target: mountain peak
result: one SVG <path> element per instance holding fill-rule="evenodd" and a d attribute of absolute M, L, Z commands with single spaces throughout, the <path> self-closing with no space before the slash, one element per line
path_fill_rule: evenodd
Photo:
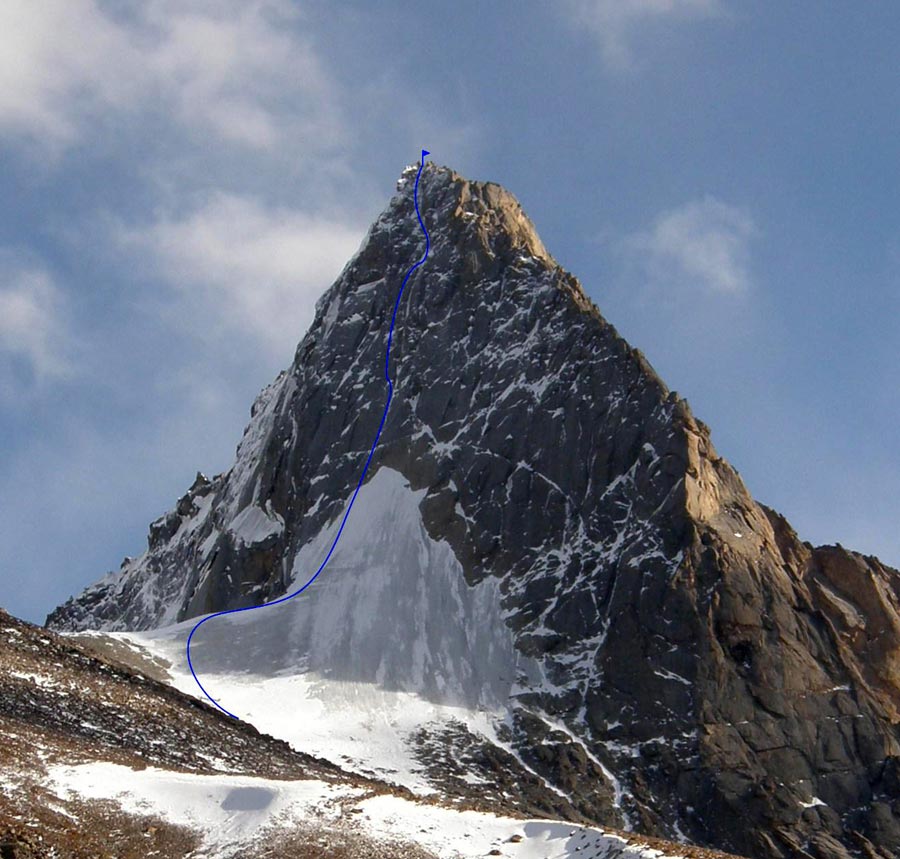
<path fill-rule="evenodd" d="M 514 195 L 498 183 L 469 180 L 448 167 L 428 161 L 423 168 L 419 186 L 420 207 L 427 224 L 448 230 L 458 244 L 479 248 L 490 257 L 513 253 L 542 260 L 551 265 L 557 265 L 542 243 L 533 224 Z M 396 185 L 404 201 L 411 197 L 419 165 L 412 165 L 404 170 Z"/>
<path fill-rule="evenodd" d="M 890 703 L 898 693 L 900 575 L 865 558 L 813 550 L 751 497 L 737 473 L 712 447 L 707 429 L 593 306 L 575 279 L 552 260 L 514 196 L 499 185 L 468 180 L 428 161 L 419 179 L 418 206 L 432 241 L 428 261 L 410 277 L 397 312 L 391 351 L 394 398 L 347 530 L 322 576 L 297 600 L 246 615 L 239 629 L 216 617 L 195 639 L 199 669 L 224 679 L 240 675 L 242 659 L 274 675 L 313 674 L 324 685 L 352 683 L 472 715 L 464 731 L 452 719 L 403 734 L 427 761 L 496 760 L 502 749 L 531 813 L 634 826 L 657 835 L 682 837 L 753 856 L 849 859 L 871 841 L 894 856 L 900 849 L 900 826 L 890 804 L 897 793 L 900 753 Z M 400 283 L 425 246 L 412 198 L 416 167 L 405 171 L 394 196 L 336 282 L 325 293 L 291 366 L 260 394 L 230 471 L 192 486 L 173 511 L 151 524 L 149 550 L 54 612 L 47 621 L 58 628 L 150 629 L 221 610 L 258 605 L 300 587 L 322 561 L 355 489 L 386 403 L 385 344 Z M 441 791 L 467 784 L 437 774 Z M 477 771 L 478 785 L 498 775 Z M 341 691 L 328 707 L 344 707 Z"/>

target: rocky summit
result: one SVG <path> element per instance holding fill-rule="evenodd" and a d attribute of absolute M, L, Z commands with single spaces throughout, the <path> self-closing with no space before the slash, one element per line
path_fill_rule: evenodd
<path fill-rule="evenodd" d="M 367 478 L 332 562 L 309 591 L 283 607 L 205 623 L 196 657 L 227 701 L 233 678 L 266 670 L 267 683 L 293 675 L 378 690 L 377 709 L 392 694 L 458 714 L 423 723 L 403 736 L 430 788 L 533 814 L 621 828 L 755 857 L 894 857 L 900 854 L 900 573 L 839 545 L 816 548 L 801 540 L 783 517 L 752 499 L 736 471 L 715 452 L 709 430 L 600 314 L 575 278 L 555 263 L 512 194 L 494 184 L 469 181 L 448 169 L 427 164 L 419 186 L 419 204 L 432 241 L 428 261 L 411 278 L 401 304 L 392 346 L 393 403 Z M 47 624 L 57 630 L 145 631 L 168 627 L 209 612 L 264 603 L 304 584 L 321 561 L 356 485 L 385 404 L 384 351 L 393 303 L 403 275 L 425 248 L 413 205 L 413 167 L 355 255 L 321 301 L 290 367 L 259 395 L 231 470 L 209 479 L 200 475 L 170 513 L 151 524 L 148 550 L 53 612 Z"/>

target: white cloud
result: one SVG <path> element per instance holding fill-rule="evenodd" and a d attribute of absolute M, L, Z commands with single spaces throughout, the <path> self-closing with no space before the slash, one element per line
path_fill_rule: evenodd
<path fill-rule="evenodd" d="M 299 14 L 288 0 L 230 0 L 217 3 L 153 0 L 130 7 L 105 6 L 96 0 L 8 0 L 0 5 L 0 130 L 59 148 L 76 141 L 97 117 L 124 116 L 142 111 L 165 111 L 192 134 L 211 134 L 223 141 L 263 151 L 289 139 L 298 155 L 328 147 L 342 139 L 343 131 L 332 84 L 299 25 Z"/>
<path fill-rule="evenodd" d="M 40 267 L 20 264 L 3 258 L 0 262 L 0 355 L 5 387 L 12 372 L 13 364 L 24 362 L 33 378 L 38 381 L 69 375 L 72 369 L 67 355 L 70 347 L 70 335 L 64 322 L 63 297 L 48 273 Z"/>
<path fill-rule="evenodd" d="M 702 200 L 692 201 L 658 216 L 649 230 L 628 237 L 624 244 L 626 254 L 641 265 L 654 283 L 700 289 L 708 294 L 743 294 L 751 286 L 749 245 L 757 230 L 752 218 L 746 210 L 726 204 L 708 195 Z"/>
<path fill-rule="evenodd" d="M 652 24 L 664 24 L 686 19 L 716 17 L 722 13 L 721 0 L 566 0 L 564 7 L 571 20 L 577 25 L 585 28 L 597 38 L 603 59 L 609 67 L 619 69 L 628 67 L 632 64 L 631 36 L 637 27 Z"/>
<path fill-rule="evenodd" d="M 251 339 L 255 347 L 281 359 L 289 357 L 312 320 L 315 302 L 359 245 L 365 227 L 289 209 L 266 207 L 255 199 L 218 192 L 203 206 L 182 218 L 164 218 L 144 230 L 127 232 L 123 239 L 134 248 L 150 252 L 164 278 L 181 293 L 182 307 L 188 306 L 191 324 L 199 330 L 212 325 L 212 333 L 241 334 Z"/>
<path fill-rule="evenodd" d="M 124 94 L 124 78 L 113 73 L 122 52 L 122 34 L 99 11 L 94 3 L 87 0 L 46 0 L 36 3 L 29 0 L 9 0 L 0 5 L 0 126 L 4 131 L 25 133 L 32 137 L 61 142 L 71 140 L 76 134 L 75 114 L 87 107 L 87 102 L 95 99 L 115 104 Z"/>

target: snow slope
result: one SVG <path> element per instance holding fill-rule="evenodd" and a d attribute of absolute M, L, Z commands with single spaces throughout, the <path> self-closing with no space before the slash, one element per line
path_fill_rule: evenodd
<path fill-rule="evenodd" d="M 287 746 L 192 700 L 160 682 L 125 668 L 131 653 L 126 642 L 96 635 L 76 640 L 23 623 L 0 612 L 0 843 L 15 856 L 115 856 L 127 859 L 163 856 L 175 859 L 207 859 L 333 856 L 348 859 L 426 859 L 494 855 L 512 857 L 648 857 L 652 855 L 596 828 L 437 805 L 435 796 L 420 799 L 377 781 L 358 778 L 320 761 L 289 750 Z M 409 691 L 395 702 L 412 724 L 424 705 Z M 322 722 L 337 734 L 343 729 L 324 712 Z M 465 710 L 447 705 L 434 705 L 438 715 Z M 160 666 L 144 659 L 142 667 L 154 674 Z M 295 723 L 308 717 L 300 707 Z M 373 715 L 371 730 L 382 730 Z"/>
<path fill-rule="evenodd" d="M 442 859 L 462 859 L 492 855 L 521 859 L 675 859 L 680 855 L 626 842 L 625 838 L 596 829 L 543 820 L 521 820 L 418 803 L 391 795 L 370 796 L 361 790 L 315 780 L 279 781 L 233 776 L 183 774 L 151 768 L 138 771 L 106 762 L 71 766 L 55 766 L 50 769 L 49 783 L 58 796 L 113 800 L 133 814 L 156 815 L 171 823 L 200 831 L 204 842 L 195 855 L 223 857 L 242 855 L 247 845 L 275 829 L 286 829 L 315 820 L 357 831 L 376 839 L 411 841 Z"/>
<path fill-rule="evenodd" d="M 534 668 L 514 647 L 512 634 L 504 622 L 500 591 L 492 578 L 470 587 L 449 545 L 432 540 L 425 531 L 418 505 L 424 493 L 413 491 L 399 472 L 381 467 L 361 490 L 333 559 L 310 589 L 288 603 L 210 620 L 199 629 L 192 642 L 192 662 L 205 687 L 224 707 L 263 731 L 352 770 L 385 778 L 423 794 L 432 791 L 413 753 L 410 738 L 424 726 L 459 724 L 501 746 L 495 726 L 506 719 L 515 681 L 525 681 Z M 201 696 L 185 662 L 185 641 L 196 619 L 160 630 L 113 634 L 169 662 L 172 683 L 189 694 Z M 293 587 L 298 587 L 317 569 L 333 539 L 337 519 L 299 552 L 294 562 Z"/>

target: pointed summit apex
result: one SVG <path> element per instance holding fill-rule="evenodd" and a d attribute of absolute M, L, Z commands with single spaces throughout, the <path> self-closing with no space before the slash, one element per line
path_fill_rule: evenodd
<path fill-rule="evenodd" d="M 556 263 L 542 243 L 532 223 L 513 194 L 497 183 L 470 180 L 448 167 L 424 160 L 429 151 L 423 149 L 423 161 L 404 168 L 397 183 L 398 196 L 393 199 L 375 224 L 375 233 L 382 227 L 392 227 L 392 241 L 396 241 L 396 225 L 405 221 L 410 234 L 418 242 L 418 226 L 413 216 L 412 201 L 418 176 L 419 203 L 429 228 L 436 230 L 438 243 L 448 243 L 454 246 L 457 252 L 471 258 L 476 266 L 488 263 L 503 264 L 527 258 L 538 260 L 551 267 L 556 267 Z"/>

